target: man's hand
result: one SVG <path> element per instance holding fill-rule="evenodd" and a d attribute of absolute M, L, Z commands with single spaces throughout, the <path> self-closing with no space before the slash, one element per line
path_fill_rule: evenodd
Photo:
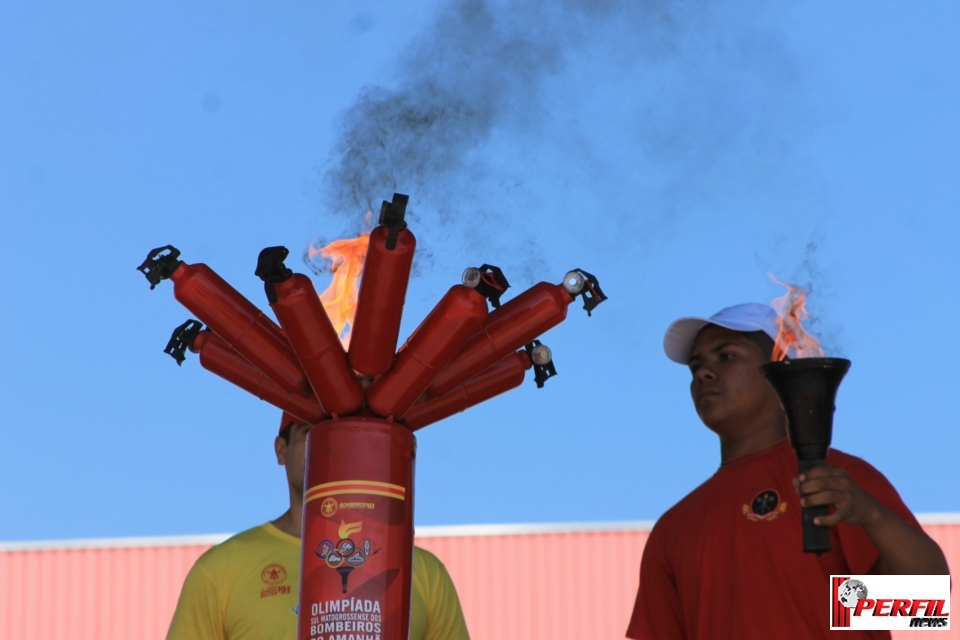
<path fill-rule="evenodd" d="M 830 466 L 821 466 L 803 473 L 793 480 L 793 484 L 801 498 L 800 503 L 802 507 L 829 505 L 834 507 L 834 512 L 827 516 L 814 518 L 814 523 L 821 526 L 832 526 L 842 522 L 853 525 L 866 527 L 880 519 L 883 506 L 879 501 L 859 487 L 842 467 Z"/>
<path fill-rule="evenodd" d="M 813 519 L 816 525 L 830 527 L 842 522 L 863 527 L 879 552 L 879 558 L 871 569 L 870 573 L 891 574 L 941 575 L 950 573 L 945 557 L 937 544 L 923 531 L 913 528 L 882 503 L 852 480 L 844 468 L 833 466 L 816 467 L 801 474 L 792 482 L 799 495 L 801 506 L 831 505 L 834 509 L 833 514 Z"/>

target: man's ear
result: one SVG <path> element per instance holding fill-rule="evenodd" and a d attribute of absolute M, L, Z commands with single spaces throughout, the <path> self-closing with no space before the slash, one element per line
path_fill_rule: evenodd
<path fill-rule="evenodd" d="M 276 436 L 274 444 L 275 452 L 277 460 L 277 464 L 282 466 L 286 464 L 287 443 L 281 436 Z"/>

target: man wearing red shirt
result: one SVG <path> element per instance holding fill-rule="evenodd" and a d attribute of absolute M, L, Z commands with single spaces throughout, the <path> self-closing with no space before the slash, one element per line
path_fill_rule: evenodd
<path fill-rule="evenodd" d="M 758 369 L 770 359 L 777 331 L 777 313 L 767 305 L 749 303 L 728 308 L 709 318 L 684 318 L 672 324 L 663 340 L 667 356 L 691 369 L 691 395 L 699 417 L 720 439 L 721 463 L 719 470 L 658 520 L 643 551 L 638 597 L 626 636 L 633 639 L 796 638 L 826 638 L 829 632 L 829 574 L 947 574 L 948 568 L 942 550 L 923 531 L 886 477 L 864 461 L 831 448 L 826 465 L 797 476 L 797 460 L 786 438 L 785 419 L 776 393 Z M 832 512 L 815 523 L 831 528 L 832 551 L 819 556 L 802 552 L 801 506 L 832 505 Z M 844 638 L 890 638 L 889 631 L 849 632 Z"/>

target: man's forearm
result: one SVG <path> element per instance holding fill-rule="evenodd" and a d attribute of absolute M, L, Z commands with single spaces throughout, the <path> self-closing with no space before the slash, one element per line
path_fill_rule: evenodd
<path fill-rule="evenodd" d="M 948 574 L 949 570 L 944 554 L 938 545 L 926 533 L 911 526 L 884 505 L 877 500 L 876 514 L 869 523 L 862 525 L 878 550 L 880 557 L 873 567 L 873 571 L 879 574 L 902 575 L 906 574 L 923 575 L 939 575 Z"/>

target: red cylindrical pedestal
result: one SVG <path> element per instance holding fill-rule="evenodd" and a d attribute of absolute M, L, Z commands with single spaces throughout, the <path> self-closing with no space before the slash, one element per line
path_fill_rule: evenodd
<path fill-rule="evenodd" d="M 413 492 L 416 439 L 408 429 L 391 422 L 374 418 L 351 417 L 333 420 L 313 427 L 308 437 L 303 520 L 298 640 L 328 640 L 338 637 L 378 637 L 382 640 L 407 640 L 409 633 L 413 556 Z"/>

